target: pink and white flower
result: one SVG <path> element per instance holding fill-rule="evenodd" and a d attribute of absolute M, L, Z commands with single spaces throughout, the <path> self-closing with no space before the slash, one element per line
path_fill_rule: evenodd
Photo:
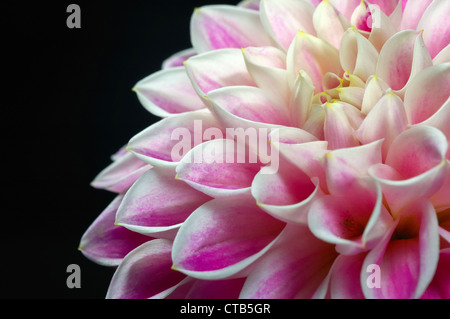
<path fill-rule="evenodd" d="M 115 154 L 113 163 L 96 177 L 92 185 L 118 193 L 117 197 L 83 235 L 79 249 L 88 257 L 103 265 L 118 266 L 106 296 L 113 298 L 450 298 L 450 96 L 450 2 L 445 0 L 365 1 L 249 0 L 236 5 L 209 5 L 194 10 L 190 27 L 192 47 L 164 61 L 162 69 L 137 83 L 134 89 L 145 109 L 163 119 L 132 138 L 126 148 Z M 247 132 L 264 129 L 268 134 L 251 139 L 241 148 L 223 146 L 239 144 L 226 131 L 231 128 Z M 196 135 L 183 152 L 173 152 L 178 142 L 172 134 L 177 128 Z M 263 170 L 269 163 L 259 148 L 268 144 L 277 158 L 277 169 L 269 172 Z M 379 266 L 378 286 L 368 285 L 371 265 Z M 231 161 L 240 152 L 246 152 L 242 161 Z M 195 134 L 197 121 L 202 123 L 200 134 Z"/>

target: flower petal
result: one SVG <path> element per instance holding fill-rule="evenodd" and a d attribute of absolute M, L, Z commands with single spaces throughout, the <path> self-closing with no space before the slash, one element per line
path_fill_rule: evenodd
<path fill-rule="evenodd" d="M 315 35 L 315 31 L 312 20 L 314 8 L 309 2 L 302 0 L 295 1 L 283 0 L 265 0 L 261 2 L 260 13 L 261 21 L 265 29 L 282 48 L 288 49 L 297 32 L 301 30 L 307 33 Z"/>
<path fill-rule="evenodd" d="M 416 30 L 420 19 L 428 6 L 434 1 L 432 0 L 408 0 L 405 6 L 402 17 L 401 26 L 400 25 L 401 30 L 411 29 Z"/>
<path fill-rule="evenodd" d="M 148 242 L 138 247 L 127 255 L 117 269 L 111 281 L 106 297 L 108 299 L 142 299 L 149 298 L 165 290 L 178 284 L 185 276 L 182 274 L 171 270 L 171 253 L 172 245 L 171 241 L 161 239 L 157 239 Z"/>
<path fill-rule="evenodd" d="M 421 54 L 421 48 L 420 44 L 421 38 L 421 33 L 411 30 L 408 30 L 397 33 L 388 40 L 386 42 L 381 50 L 376 70 L 376 74 L 384 80 L 394 90 L 401 90 L 407 83 L 411 75 L 414 55 L 422 55 L 427 56 L 425 54 Z M 429 56 L 428 57 L 428 65 L 426 62 L 420 63 L 416 60 L 416 68 L 420 69 L 419 64 L 423 64 L 421 68 L 433 65 Z M 416 46 L 416 42 L 420 43 Z"/>
<path fill-rule="evenodd" d="M 157 116 L 164 117 L 174 114 L 197 110 L 206 107 L 193 88 L 184 67 L 175 67 L 168 69 L 162 70 L 155 73 L 138 82 L 133 89 L 137 94 L 138 98 L 141 103 L 148 111 Z"/>
<path fill-rule="evenodd" d="M 284 223 L 278 221 L 259 209 L 256 205 L 253 198 L 242 195 L 238 197 L 214 199 L 197 209 L 186 221 L 180 229 L 175 239 L 172 254 L 174 268 L 192 277 L 203 279 L 222 279 L 237 276 L 267 251 L 272 245 L 284 226 Z"/>
<path fill-rule="evenodd" d="M 162 69 L 167 69 L 175 67 L 181 67 L 185 61 L 191 57 L 196 55 L 197 53 L 193 48 L 189 48 L 184 50 L 177 52 L 164 60 L 162 64 Z"/>
<path fill-rule="evenodd" d="M 81 238 L 79 249 L 87 258 L 103 266 L 115 266 L 119 265 L 125 256 L 132 250 L 141 244 L 152 238 L 138 234 L 120 226 L 115 226 L 115 217 L 118 208 L 123 199 L 123 195 L 118 195 L 88 228 Z"/>
<path fill-rule="evenodd" d="M 183 182 L 175 180 L 173 171 L 154 168 L 139 178 L 126 194 L 117 212 L 116 220 L 116 224 L 124 226 L 133 231 L 159 238 L 167 238 L 171 239 L 176 231 L 189 215 L 198 207 L 211 199 L 210 197 L 192 188 Z"/>
<path fill-rule="evenodd" d="M 91 185 L 92 186 L 99 189 L 105 189 L 113 192 L 120 193 L 125 191 L 145 172 L 152 167 L 132 154 L 127 152 L 127 153 L 114 161 L 97 175 Z"/>
<path fill-rule="evenodd" d="M 228 139 L 216 139 L 200 144 L 191 150 L 182 160 L 176 169 L 177 175 L 177 179 L 184 181 L 192 187 L 212 197 L 217 197 L 230 196 L 250 191 L 253 178 L 258 172 L 261 166 L 258 162 L 257 154 L 249 154 L 250 150 L 243 145 L 237 144 L 234 140 Z"/>
<path fill-rule="evenodd" d="M 306 226 L 302 225 L 298 225 L 288 224 L 281 234 L 279 239 L 274 247 L 257 262 L 247 279 L 242 289 L 240 298 L 245 299 L 280 299 L 303 298 L 311 298 L 324 280 L 333 262 L 337 255 L 334 250 L 334 246 L 323 242 L 314 237 Z"/>
<path fill-rule="evenodd" d="M 434 277 L 432 281 L 425 292 L 422 296 L 423 299 L 450 299 L 450 275 L 448 269 L 450 269 L 450 248 L 446 248 L 441 250 L 439 256 L 439 260 Z"/>
<path fill-rule="evenodd" d="M 240 118 L 255 122 L 279 125 L 289 125 L 290 123 L 288 108 L 282 99 L 277 96 L 259 88 L 244 86 L 235 86 L 215 90 L 209 93 L 208 97 L 213 103 L 217 107 Z"/>
<path fill-rule="evenodd" d="M 364 253 L 353 255 L 339 255 L 336 259 L 331 269 L 330 288 L 330 297 L 333 299 L 364 299 L 359 276 L 366 254 Z"/>
<path fill-rule="evenodd" d="M 381 149 L 382 141 L 375 141 L 371 143 L 355 147 L 338 149 L 327 153 L 325 163 L 328 188 L 331 193 L 338 195 L 345 195 L 359 177 L 368 176 L 369 167 L 381 162 Z"/>
<path fill-rule="evenodd" d="M 369 77 L 366 83 L 361 109 L 361 112 L 366 115 L 369 113 L 376 104 L 389 88 L 389 86 L 386 82 L 375 75 Z"/>
<path fill-rule="evenodd" d="M 424 30 L 423 35 L 424 41 L 429 51 L 432 58 L 434 58 L 443 48 L 449 44 L 450 40 L 450 23 L 448 17 L 450 13 L 450 3 L 445 0 L 435 0 L 427 7 L 418 24 L 417 29 Z"/>
<path fill-rule="evenodd" d="M 394 216 L 399 214 L 403 207 L 413 200 L 420 197 L 424 196 L 428 197 L 438 191 L 444 180 L 446 168 L 446 163 L 445 156 L 447 149 L 447 141 L 444 135 L 438 130 L 432 127 L 424 126 L 415 126 L 401 133 L 392 143 L 386 158 L 386 164 L 377 164 L 369 169 L 369 174 L 373 177 L 381 184 L 384 194 Z"/>
<path fill-rule="evenodd" d="M 307 215 L 310 206 L 313 201 L 321 192 L 319 188 L 318 182 L 314 183 L 309 176 L 308 176 L 288 161 L 280 159 L 280 164 L 278 170 L 275 174 L 264 174 L 260 172 L 256 175 L 253 181 L 251 191 L 259 206 L 264 210 L 276 218 L 286 222 L 303 223 L 307 223 Z"/>
<path fill-rule="evenodd" d="M 448 90 L 450 87 L 450 63 L 446 63 L 433 66 L 424 70 L 415 76 L 410 82 L 405 92 L 404 102 L 405 108 L 409 123 L 414 124 L 422 122 L 429 118 L 441 108 L 444 103 L 448 100 L 449 96 Z"/>
<path fill-rule="evenodd" d="M 355 136 L 364 144 L 366 144 L 377 140 L 384 139 L 382 149 L 383 159 L 385 159 L 388 151 L 394 139 L 407 128 L 408 123 L 407 122 L 406 114 L 402 100 L 398 96 L 391 92 L 382 97 L 365 118 L 359 129 L 355 132 Z"/>
<path fill-rule="evenodd" d="M 430 202 L 425 199 L 420 199 L 407 207 L 401 216 L 379 244 L 368 253 L 363 265 L 361 275 L 361 284 L 366 298 L 420 298 L 433 278 L 439 257 L 439 238 L 436 214 Z M 381 275 L 380 282 L 380 288 L 369 288 L 366 284 L 367 277 L 366 268 L 373 263 L 379 266 Z M 392 285 L 393 281 L 397 284 Z"/>
<path fill-rule="evenodd" d="M 209 128 L 221 130 L 221 125 L 209 111 L 204 109 L 175 115 L 164 119 L 152 125 L 136 135 L 130 140 L 127 149 L 137 157 L 143 161 L 152 165 L 168 167 L 174 167 L 191 148 L 205 141 L 203 133 Z"/>
<path fill-rule="evenodd" d="M 222 87 L 239 85 L 256 86 L 252 78 L 248 72 L 245 63 L 241 50 L 237 49 L 222 49 L 200 54 L 191 58 L 185 62 L 186 70 L 194 88 L 199 96 L 203 97 L 211 91 Z"/>
<path fill-rule="evenodd" d="M 249 47 L 242 50 L 247 68 L 248 71 L 259 88 L 277 95 L 281 96 L 286 103 L 289 99 L 290 95 L 285 62 L 286 58 L 285 53 L 278 49 L 273 47 Z"/>
<path fill-rule="evenodd" d="M 356 75 L 364 81 L 366 81 L 370 75 L 375 74 L 376 66 L 376 62 L 378 59 L 378 52 L 372 44 L 354 28 L 350 28 L 343 34 L 342 38 L 340 52 L 339 50 L 340 61 L 343 68 L 351 73 Z"/>
<path fill-rule="evenodd" d="M 312 99 L 314 91 L 314 87 L 312 82 L 310 78 L 307 73 L 301 70 L 298 75 L 297 79 L 295 80 L 290 102 L 289 101 L 290 114 L 294 125 L 298 127 L 302 127 L 309 117 L 311 111 L 312 103 Z"/>
<path fill-rule="evenodd" d="M 313 15 L 313 21 L 314 27 L 317 32 L 317 36 L 322 39 L 333 45 L 338 50 L 341 44 L 341 39 L 343 35 L 345 30 L 350 27 L 350 23 L 341 15 L 329 1 L 322 1 L 317 7 Z"/>
<path fill-rule="evenodd" d="M 199 53 L 224 48 L 239 48 L 251 46 L 266 46 L 272 44 L 272 40 L 265 32 L 261 32 L 263 28 L 259 18 L 258 12 L 246 8 L 228 5 L 207 5 L 195 10 L 191 20 L 190 31 L 192 44 L 195 50 Z"/>
<path fill-rule="evenodd" d="M 294 84 L 300 70 L 304 70 L 310 77 L 315 88 L 315 92 L 316 94 L 323 91 L 322 84 L 322 77 L 328 72 L 340 75 L 344 72 L 341 68 L 339 58 L 339 51 L 327 42 L 310 34 L 301 31 L 298 32 L 289 49 L 287 55 L 287 64 L 288 76 L 291 86 Z"/>

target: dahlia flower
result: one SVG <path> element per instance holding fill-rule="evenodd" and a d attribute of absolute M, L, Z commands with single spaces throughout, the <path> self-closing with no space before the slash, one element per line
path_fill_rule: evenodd
<path fill-rule="evenodd" d="M 249 0 L 235 5 L 209 5 L 195 9 L 190 26 L 192 47 L 167 58 L 159 71 L 138 82 L 134 89 L 140 102 L 148 111 L 162 119 L 135 136 L 113 156 L 113 162 L 94 179 L 92 186 L 116 192 L 117 196 L 83 235 L 79 246 L 83 254 L 99 264 L 117 267 L 107 293 L 110 298 L 450 298 L 450 152 L 448 146 L 450 135 L 450 2 L 446 0 L 347 0 Z"/>

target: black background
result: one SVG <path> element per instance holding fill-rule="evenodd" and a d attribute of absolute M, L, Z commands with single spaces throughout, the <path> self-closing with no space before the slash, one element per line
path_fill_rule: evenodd
<path fill-rule="evenodd" d="M 190 17 L 194 8 L 205 4 L 222 3 L 235 4 L 239 1 L 220 0 L 176 1 L 96 1 L 23 2 L 15 1 L 3 2 L 0 6 L 2 18 L 2 96 L 1 100 L 2 140 L 2 166 L 0 220 L 0 298 L 51 298 L 104 298 L 114 269 L 100 266 L 86 259 L 77 249 L 81 236 L 87 228 L 116 195 L 106 191 L 93 189 L 89 184 L 98 173 L 110 163 L 110 155 L 114 153 L 134 135 L 158 120 L 142 107 L 131 90 L 135 82 L 160 69 L 162 61 L 175 52 L 190 47 L 189 28 Z M 66 27 L 67 7 L 72 2 L 81 7 L 81 29 L 70 29 Z M 78 264 L 81 269 L 81 289 L 70 289 L 66 286 L 67 268 L 71 264 Z"/>

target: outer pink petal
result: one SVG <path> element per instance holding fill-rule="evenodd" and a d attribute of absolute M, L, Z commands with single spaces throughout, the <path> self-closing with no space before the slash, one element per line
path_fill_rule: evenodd
<path fill-rule="evenodd" d="M 183 182 L 175 180 L 173 172 L 164 170 L 159 168 L 154 168 L 141 176 L 126 194 L 117 212 L 116 220 L 116 224 L 124 226 L 129 229 L 147 235 L 159 238 L 173 238 L 175 232 L 190 214 L 198 207 L 211 199 L 210 197 L 190 187 Z"/>
<path fill-rule="evenodd" d="M 428 6 L 434 1 L 432 0 L 408 0 L 404 9 L 402 17 L 401 26 L 401 30 L 409 29 L 416 30 L 420 19 Z"/>
<path fill-rule="evenodd" d="M 448 17 L 450 14 L 450 3 L 445 0 L 435 0 L 428 6 L 418 24 L 417 29 L 424 30 L 423 36 L 425 43 L 429 50 L 432 58 L 434 58 L 443 48 L 449 44 L 450 40 L 450 23 Z"/>
<path fill-rule="evenodd" d="M 127 255 L 116 271 L 112 279 L 107 293 L 106 298 L 111 299 L 143 299 L 151 297 L 178 284 L 186 276 L 170 269 L 172 263 L 171 256 L 172 242 L 167 240 L 157 239 L 148 242 L 135 249 Z"/>
<path fill-rule="evenodd" d="M 115 226 L 115 218 L 117 210 L 123 198 L 123 195 L 118 195 L 89 227 L 83 235 L 80 242 L 79 249 L 87 258 L 99 264 L 106 266 L 115 266 L 119 265 L 123 258 L 132 250 L 141 244 L 151 239 L 149 237 L 141 235 L 119 226 Z"/>
<path fill-rule="evenodd" d="M 422 297 L 424 299 L 450 299 L 450 272 L 448 271 L 450 268 L 450 248 L 446 248 L 441 250 L 439 256 L 439 260 L 434 277 L 427 289 Z"/>
<path fill-rule="evenodd" d="M 366 144 L 377 140 L 384 139 L 382 149 L 383 159 L 385 159 L 388 151 L 394 139 L 402 132 L 406 129 L 408 124 L 405 111 L 402 100 L 398 96 L 391 92 L 382 97 L 365 118 L 359 129 L 355 132 L 355 136 L 364 144 Z"/>
<path fill-rule="evenodd" d="M 334 73 L 340 76 L 343 72 L 340 65 L 339 54 L 338 50 L 327 42 L 310 34 L 303 32 L 298 32 L 288 51 L 287 58 L 287 67 L 290 84 L 293 85 L 297 77 L 300 70 L 305 71 L 310 77 L 315 88 L 315 93 L 323 92 L 322 83 L 322 77 L 328 72 Z"/>
<path fill-rule="evenodd" d="M 288 49 L 297 32 L 301 30 L 307 33 L 315 35 L 315 31 L 312 20 L 314 8 L 309 2 L 302 0 L 295 1 L 283 0 L 266 0 L 262 2 L 260 10 L 261 21 L 267 31 L 283 48 Z"/>
<path fill-rule="evenodd" d="M 281 235 L 275 246 L 265 255 L 259 260 L 248 277 L 241 292 L 240 298 L 267 299 L 311 298 L 324 280 L 333 262 L 337 255 L 333 246 L 322 242 L 312 235 L 306 226 L 288 224 Z"/>
<path fill-rule="evenodd" d="M 243 145 L 236 144 L 234 140 L 228 139 L 217 139 L 203 143 L 194 148 L 187 154 L 176 168 L 177 178 L 184 181 L 192 187 L 213 197 L 217 197 L 230 196 L 250 191 L 251 184 L 254 177 L 258 172 L 261 165 L 258 161 L 257 155 L 252 156 L 249 149 Z"/>
<path fill-rule="evenodd" d="M 196 110 L 204 108 L 205 106 L 194 90 L 183 66 L 162 70 L 155 73 L 138 82 L 133 89 L 137 94 L 139 100 L 144 107 L 153 114 L 157 116 L 164 117 L 174 114 Z"/>
<path fill-rule="evenodd" d="M 162 65 L 162 69 L 167 69 L 175 67 L 183 66 L 184 62 L 191 57 L 196 55 L 197 53 L 193 48 L 190 48 L 177 52 L 169 57 L 163 61 Z"/>
<path fill-rule="evenodd" d="M 205 109 L 171 116 L 160 121 L 152 125 L 136 135 L 130 140 L 127 149 L 137 157 L 143 161 L 152 165 L 174 167 L 190 149 L 204 141 L 204 131 L 210 128 L 221 130 L 221 126 L 209 110 Z"/>
<path fill-rule="evenodd" d="M 404 100 L 408 121 L 412 124 L 420 123 L 431 117 L 435 113 L 436 113 L 449 98 L 450 78 L 450 63 L 446 63 L 433 66 L 424 70 L 415 76 L 408 84 L 405 94 Z"/>
<path fill-rule="evenodd" d="M 446 210 L 450 208 L 450 164 L 448 160 L 447 161 L 447 167 L 445 173 L 445 177 L 442 185 L 440 189 L 434 194 L 430 197 L 430 200 L 433 204 L 437 212 L 441 212 Z M 449 229 L 450 231 L 450 226 Z"/>
<path fill-rule="evenodd" d="M 435 211 L 429 201 L 422 199 L 406 208 L 402 215 L 385 237 L 367 256 L 364 262 L 361 274 L 361 283 L 364 294 L 367 298 L 420 298 L 433 278 L 439 258 L 439 242 L 438 225 Z M 380 267 L 381 279 L 380 288 L 370 288 L 366 283 L 368 275 L 365 271 L 370 264 L 375 264 Z"/>
<path fill-rule="evenodd" d="M 339 255 L 336 259 L 330 271 L 331 272 L 330 285 L 330 297 L 333 299 L 364 299 L 359 275 L 363 264 L 366 253 L 362 253 L 354 255 Z"/>
<path fill-rule="evenodd" d="M 103 189 L 118 193 L 121 193 L 125 191 L 145 172 L 152 167 L 132 154 L 127 152 L 127 153 L 116 160 L 98 174 L 90 185 L 96 188 Z"/>
<path fill-rule="evenodd" d="M 284 101 L 277 96 L 259 88 L 244 86 L 235 86 L 218 89 L 208 94 L 208 98 L 217 106 L 231 114 L 246 120 L 256 122 L 287 126 L 290 124 L 290 120 L 288 108 Z"/>
<path fill-rule="evenodd" d="M 258 208 L 253 198 L 246 196 L 238 196 L 240 197 L 215 199 L 198 208 L 186 221 L 180 229 L 175 239 L 172 254 L 174 268 L 192 277 L 203 279 L 224 279 L 241 273 L 261 256 L 272 246 L 274 241 L 284 227 L 284 223 L 278 221 Z"/>
<path fill-rule="evenodd" d="M 228 5 L 210 5 L 196 9 L 192 17 L 190 27 L 191 41 L 194 48 L 198 53 L 224 48 L 239 48 L 251 46 L 264 46 L 271 45 L 272 41 L 268 34 L 264 32 L 260 21 L 258 12 L 246 8 Z"/>

